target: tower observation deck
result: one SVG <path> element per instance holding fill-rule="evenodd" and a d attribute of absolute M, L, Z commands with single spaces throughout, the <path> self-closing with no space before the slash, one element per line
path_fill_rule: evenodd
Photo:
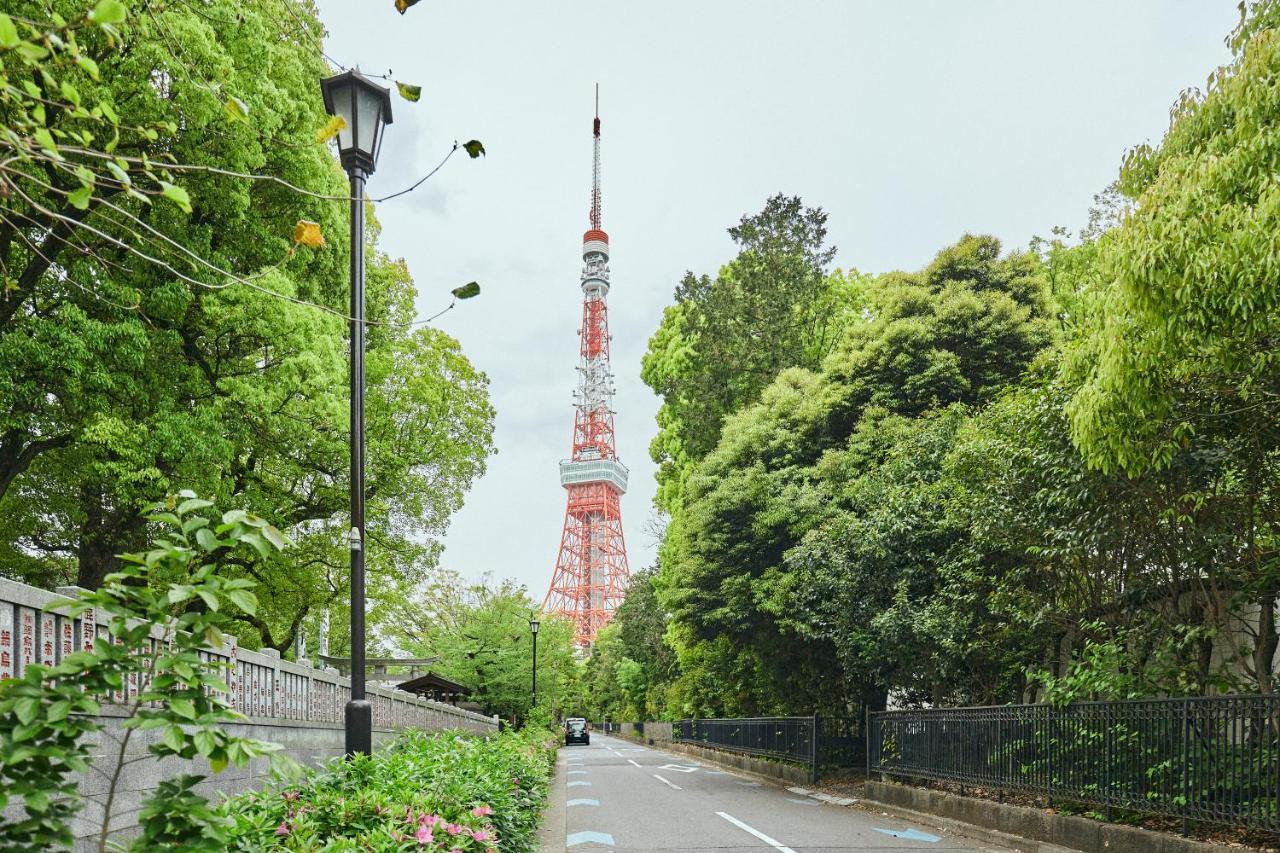
<path fill-rule="evenodd" d="M 571 457 L 559 463 L 560 482 L 567 492 L 567 505 L 559 550 L 549 591 L 542 604 L 544 613 L 566 617 L 575 624 L 575 641 L 582 649 L 591 645 L 624 597 L 629 577 L 619 500 L 627 488 L 628 470 L 616 455 L 613 401 L 615 390 L 610 362 L 607 299 L 610 288 L 609 235 L 602 229 L 600 183 L 600 121 L 597 110 L 593 123 L 593 164 L 590 227 L 583 236 L 581 286 L 583 297 L 578 372 Z"/>

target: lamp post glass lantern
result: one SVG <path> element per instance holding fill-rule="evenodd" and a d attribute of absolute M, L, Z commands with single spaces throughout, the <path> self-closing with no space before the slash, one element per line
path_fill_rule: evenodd
<path fill-rule="evenodd" d="M 350 254 L 351 299 L 350 316 L 351 528 L 349 536 L 351 575 L 351 697 L 345 708 L 346 754 L 372 753 L 372 710 L 365 693 L 365 557 L 367 540 L 364 513 L 365 483 L 364 460 L 365 332 L 364 309 L 364 183 L 375 169 L 385 124 L 391 123 L 390 93 L 356 71 L 348 71 L 320 81 L 326 111 L 346 123 L 336 134 L 340 161 L 350 180 Z"/>
<path fill-rule="evenodd" d="M 539 621 L 532 616 L 529 621 L 529 625 L 532 638 L 532 704 L 531 708 L 536 708 L 537 704 L 537 638 L 539 627 Z"/>

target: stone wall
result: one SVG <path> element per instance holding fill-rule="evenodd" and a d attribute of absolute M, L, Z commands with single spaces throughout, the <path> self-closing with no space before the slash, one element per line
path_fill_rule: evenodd
<path fill-rule="evenodd" d="M 281 744 L 283 757 L 311 766 L 342 754 L 344 747 L 343 717 L 351 682 L 331 668 L 323 670 L 280 659 L 278 653 L 243 650 L 233 642 L 202 654 L 208 660 L 226 663 L 224 678 L 231 688 L 230 703 L 248 720 L 227 727 L 232 733 Z M 112 827 L 126 831 L 134 825 L 142 799 L 162 780 L 186 771 L 210 776 L 200 787 L 204 794 L 231 793 L 262 785 L 270 770 L 270 758 L 257 759 L 245 768 L 228 768 L 214 777 L 206 763 L 154 758 L 146 749 L 162 730 L 141 731 L 123 729 L 124 707 L 143 686 L 131 681 L 104 707 L 99 721 L 104 725 L 95 744 L 91 768 L 79 785 L 87 802 L 75 829 L 81 839 L 96 833 L 101 825 L 111 776 L 121 759 L 124 764 L 111 805 Z M 92 646 L 94 638 L 106 635 L 103 614 L 90 610 L 77 619 L 59 613 L 53 602 L 74 595 L 76 590 L 62 587 L 57 594 L 0 578 L 0 678 L 17 677 L 31 664 L 56 665 L 64 656 Z M 399 729 L 498 731 L 498 718 L 485 716 L 390 689 L 370 688 L 376 744 L 386 743 Z"/>

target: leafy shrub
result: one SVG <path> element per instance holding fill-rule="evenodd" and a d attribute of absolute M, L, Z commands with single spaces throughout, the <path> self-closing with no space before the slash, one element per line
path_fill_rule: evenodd
<path fill-rule="evenodd" d="M 137 757 L 129 757 L 129 744 L 142 731 L 155 730 L 161 735 L 147 747 L 152 756 L 207 759 L 215 772 L 276 750 L 275 745 L 229 734 L 223 725 L 245 718 L 229 706 L 229 688 L 220 675 L 223 664 L 200 658 L 205 646 L 219 647 L 235 609 L 253 614 L 257 602 L 248 579 L 224 579 L 218 571 L 222 560 L 250 547 L 265 555 L 286 544 L 280 532 L 259 517 L 238 509 L 218 516 L 209 502 L 186 490 L 151 508 L 145 517 L 158 535 L 147 552 L 121 555 L 122 569 L 107 576 L 100 588 L 58 605 L 70 617 L 95 607 L 108 631 L 89 648 L 68 655 L 56 666 L 27 665 L 19 678 L 0 680 L 0 807 L 21 801 L 23 813 L 0 823 L 0 850 L 40 851 L 73 845 L 70 823 L 83 804 L 78 791 L 80 779 L 89 769 L 92 746 L 88 736 L 103 729 L 97 718 L 103 704 L 112 703 L 124 716 L 119 743 L 110 745 L 106 782 L 97 849 L 105 850 L 122 775 Z M 139 815 L 145 830 L 140 846 L 147 850 L 147 838 L 183 840 L 185 849 L 218 849 L 218 826 L 200 822 L 202 798 L 189 789 L 204 777 L 187 776 L 161 786 Z M 128 683 L 138 687 L 124 702 L 115 697 Z M 208 848 L 194 846 L 193 838 L 203 838 Z"/>
<path fill-rule="evenodd" d="M 527 727 L 518 733 L 510 731 L 485 737 L 449 732 L 432 734 L 416 731 L 403 732 L 386 751 L 332 761 L 326 768 L 308 772 L 301 781 L 281 781 L 260 792 L 246 792 L 228 800 L 221 810 L 231 821 L 227 849 L 245 851 L 274 850 L 413 850 L 425 848 L 464 853 L 522 853 L 536 849 L 535 835 L 545 800 L 557 738 L 548 731 Z"/>

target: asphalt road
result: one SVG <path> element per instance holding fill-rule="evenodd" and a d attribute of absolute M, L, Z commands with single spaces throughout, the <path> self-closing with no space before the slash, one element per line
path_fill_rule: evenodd
<path fill-rule="evenodd" d="M 939 830 L 912 826 L 894 818 L 856 809 L 825 804 L 788 792 L 783 785 L 755 780 L 685 756 L 594 733 L 590 746 L 565 746 L 559 754 L 558 793 L 552 797 L 565 805 L 549 812 L 548 821 L 564 820 L 564 848 L 571 853 L 594 851 L 681 851 L 685 853 L 824 853 L 849 850 L 903 851 L 918 850 L 1012 853 L 1008 849 L 943 835 Z M 561 853 L 555 849 L 544 844 L 543 853 Z"/>

